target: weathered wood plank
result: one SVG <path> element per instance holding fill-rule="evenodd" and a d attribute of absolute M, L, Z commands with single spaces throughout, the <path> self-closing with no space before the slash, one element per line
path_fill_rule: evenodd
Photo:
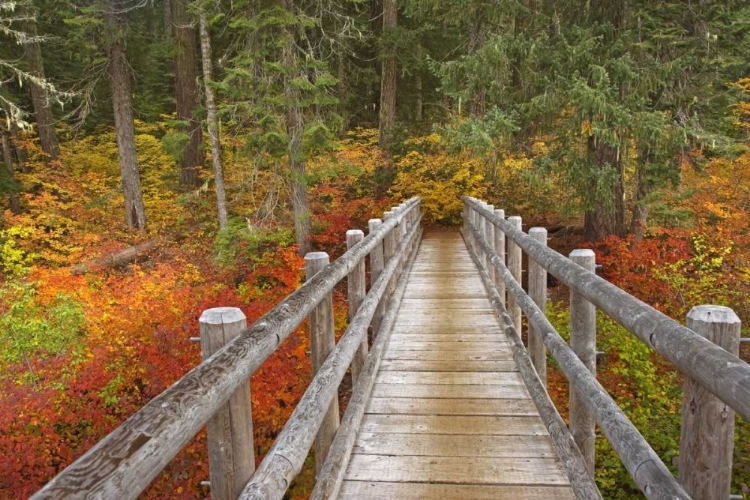
<path fill-rule="evenodd" d="M 539 415 L 532 401 L 528 399 L 471 399 L 461 398 L 445 399 L 423 398 L 372 398 L 367 407 L 366 412 L 372 414 L 397 414 L 420 415 L 475 415 L 498 416 L 533 416 Z"/>
<path fill-rule="evenodd" d="M 499 437 L 491 435 L 434 435 L 425 440 L 424 436 L 412 434 L 372 433 L 364 432 L 359 435 L 353 453 L 363 455 L 420 456 L 463 457 L 520 457 L 557 458 L 549 436 L 519 436 L 515 435 Z"/>
<path fill-rule="evenodd" d="M 502 333 L 439 333 L 435 334 L 431 333 L 395 333 L 391 338 L 391 342 L 401 342 L 405 341 L 412 342 L 459 342 L 464 343 L 506 341 L 506 339 Z"/>
<path fill-rule="evenodd" d="M 432 310 L 436 309 L 445 310 L 462 310 L 467 309 L 488 312 L 492 310 L 486 298 L 463 298 L 459 299 L 455 298 L 435 299 L 429 299 L 425 298 L 421 299 L 405 298 L 402 302 L 402 310 L 418 309 L 421 310 Z"/>
<path fill-rule="evenodd" d="M 449 361 L 459 361 L 464 360 L 481 361 L 504 360 L 512 359 L 512 352 L 509 346 L 503 344 L 490 351 L 465 351 L 461 352 L 451 351 L 391 351 L 387 352 L 383 355 L 384 360 L 398 360 Z"/>
<path fill-rule="evenodd" d="M 524 384 L 519 374 L 511 372 L 489 373 L 475 372 L 477 373 L 457 372 L 381 372 L 376 379 L 376 383 L 385 384 L 411 384 L 434 385 L 484 385 L 523 386 Z"/>
<path fill-rule="evenodd" d="M 472 327 L 468 325 L 441 325 L 433 324 L 427 325 L 401 324 L 397 326 L 394 325 L 394 333 L 403 334 L 408 334 L 412 333 L 419 334 L 458 334 L 462 333 L 475 334 L 490 334 L 503 335 L 502 329 L 498 326 L 493 325 L 491 326 Z"/>
<path fill-rule="evenodd" d="M 460 434 L 497 435 L 501 436 L 514 435 L 547 435 L 546 428 L 538 415 L 517 417 L 495 416 L 436 415 L 395 415 L 366 414 L 362 422 L 360 432 L 387 433 L 432 434 Z"/>
<path fill-rule="evenodd" d="M 372 482 L 360 481 L 345 481 L 342 486 L 341 492 L 338 498 L 342 500 L 423 500 L 428 499 L 451 500 L 516 500 L 520 499 L 529 500 L 575 500 L 575 496 L 570 488 L 566 486 L 542 486 L 486 485 L 464 484 L 460 485 L 415 483 Z"/>
<path fill-rule="evenodd" d="M 479 458 L 459 457 L 384 456 L 378 455 L 353 455 L 345 479 L 363 481 L 411 482 L 414 477 L 420 477 L 424 482 L 435 483 L 502 484 L 568 485 L 567 478 L 558 460 L 551 458 L 521 458 L 485 457 Z"/>
<path fill-rule="evenodd" d="M 461 398 L 484 399 L 511 398 L 530 398 L 524 385 L 495 385 L 491 386 L 483 385 L 445 385 L 403 384 L 376 384 L 373 389 L 373 397 L 392 398 Z"/>
<path fill-rule="evenodd" d="M 511 359 L 506 360 L 491 360 L 487 361 L 481 360 L 451 360 L 435 361 L 413 360 L 384 360 L 381 364 L 380 371 L 397 371 L 456 372 L 511 372 L 518 371 L 515 362 Z"/>
<path fill-rule="evenodd" d="M 482 352 L 492 350 L 501 347 L 507 346 L 508 342 L 428 342 L 419 342 L 399 341 L 389 343 L 389 351 L 400 351 L 417 350 L 421 351 L 440 350 L 454 350 L 458 352 Z"/>

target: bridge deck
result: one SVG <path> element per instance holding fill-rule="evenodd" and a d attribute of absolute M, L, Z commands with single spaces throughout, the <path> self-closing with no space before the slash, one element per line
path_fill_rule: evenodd
<path fill-rule="evenodd" d="M 364 500 L 387 499 L 574 499 L 566 473 L 556 454 L 551 440 L 517 371 L 509 344 L 491 307 L 485 290 L 461 238 L 457 233 L 434 233 L 426 235 L 414 264 L 407 287 L 356 442 L 339 498 Z"/>

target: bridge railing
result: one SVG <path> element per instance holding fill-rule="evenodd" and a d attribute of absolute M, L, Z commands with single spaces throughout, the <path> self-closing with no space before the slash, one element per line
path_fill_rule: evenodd
<path fill-rule="evenodd" d="M 321 467 L 338 424 L 338 406 L 333 404 L 341 381 L 351 364 L 355 376 L 362 378 L 372 356 L 366 356 L 368 328 L 372 322 L 373 330 L 397 307 L 399 273 L 416 251 L 420 235 L 420 199 L 414 198 L 386 213 L 385 221 L 371 220 L 368 237 L 357 231 L 347 233 L 349 250 L 330 265 L 325 254 L 316 253 L 306 256 L 307 282 L 245 330 L 242 312 L 228 307 L 206 311 L 201 319 L 201 343 L 204 350 L 203 362 L 146 405 L 36 493 L 32 499 L 66 498 L 135 499 L 203 426 L 209 423 L 209 459 L 212 499 L 282 498 L 292 479 L 298 474 L 316 436 L 316 453 Z M 292 415 L 257 471 L 253 472 L 252 421 L 249 404 L 249 378 L 308 315 L 312 339 L 314 378 Z M 348 278 L 350 287 L 350 325 L 334 347 L 331 296 L 333 288 L 344 278 Z M 371 263 L 371 289 L 365 294 L 364 263 L 368 255 Z"/>
<path fill-rule="evenodd" d="M 716 306 L 698 306 L 688 316 L 689 329 L 596 275 L 592 251 L 574 251 L 569 259 L 546 247 L 546 229 L 533 227 L 527 234 L 522 231 L 520 217 L 505 218 L 503 211 L 474 198 L 464 197 L 464 235 L 475 252 L 474 256 L 491 297 L 493 305 L 506 324 L 506 333 L 520 342 L 522 310 L 529 324 L 529 357 L 535 368 L 535 376 L 542 382 L 546 376 L 546 346 L 570 382 L 571 388 L 570 430 L 591 474 L 594 466 L 594 418 L 638 486 L 649 499 L 729 499 L 734 421 L 734 410 L 750 421 L 750 366 L 738 358 L 740 327 L 739 319 L 730 309 Z M 684 392 L 679 482 L 671 473 L 595 377 L 595 307 L 600 309 L 669 361 L 688 377 Z M 545 317 L 546 271 L 550 273 L 571 289 L 571 347 L 567 345 Z M 526 252 L 529 260 L 528 295 L 522 288 L 521 272 L 522 251 Z M 505 309 L 504 295 L 507 289 L 509 310 Z"/>

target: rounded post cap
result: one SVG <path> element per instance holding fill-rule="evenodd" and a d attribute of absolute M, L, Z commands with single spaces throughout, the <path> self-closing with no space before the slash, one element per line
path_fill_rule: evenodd
<path fill-rule="evenodd" d="M 199 322 L 205 324 L 222 324 L 235 323 L 241 321 L 245 321 L 246 317 L 242 310 L 236 307 L 216 307 L 218 308 L 213 308 L 203 311 L 199 319 Z"/>
<path fill-rule="evenodd" d="M 569 255 L 569 259 L 579 258 L 583 259 L 584 258 L 595 258 L 595 252 L 590 249 L 574 249 Z"/>
<path fill-rule="evenodd" d="M 494 214 L 502 218 L 505 218 L 505 213 L 504 209 L 495 209 L 494 212 Z"/>
<path fill-rule="evenodd" d="M 699 321 L 705 323 L 738 324 L 742 322 L 741 321 L 734 311 L 729 307 L 714 305 L 698 305 L 700 306 L 695 306 L 689 311 L 687 318 L 692 321 Z"/>
<path fill-rule="evenodd" d="M 328 261 L 329 257 L 328 253 L 324 252 L 310 252 L 305 255 L 304 260 L 307 261 L 315 261 L 324 260 Z"/>
<path fill-rule="evenodd" d="M 356 229 L 349 229 L 351 230 L 347 230 L 346 235 L 348 237 L 364 236 L 364 232 L 362 230 Z"/>
<path fill-rule="evenodd" d="M 547 233 L 547 229 L 543 227 L 534 227 L 529 229 L 529 235 L 546 235 Z"/>
<path fill-rule="evenodd" d="M 371 231 L 383 224 L 382 223 L 382 220 L 378 218 L 374 219 L 370 219 L 368 222 L 368 226 L 370 231 Z"/>

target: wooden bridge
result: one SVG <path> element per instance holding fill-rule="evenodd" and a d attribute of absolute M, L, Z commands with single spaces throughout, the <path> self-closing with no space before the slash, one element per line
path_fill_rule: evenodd
<path fill-rule="evenodd" d="M 419 199 L 412 199 L 371 221 L 367 238 L 360 230 L 347 232 L 348 252 L 331 264 L 322 252 L 306 256 L 307 283 L 247 329 L 239 309 L 222 308 L 206 311 L 200 320 L 204 362 L 148 404 L 32 497 L 135 499 L 177 453 L 204 425 L 208 424 L 211 497 L 217 499 L 282 499 L 314 445 L 317 477 L 312 499 L 601 499 L 593 479 L 595 421 L 647 499 L 730 499 L 734 411 L 750 419 L 750 366 L 739 359 L 740 322 L 731 310 L 711 305 L 693 308 L 686 328 L 596 276 L 592 251 L 576 251 L 568 258 L 546 248 L 546 231 L 541 227 L 522 232 L 520 219 L 473 198 L 465 198 L 463 237 L 457 232 L 433 232 L 422 239 Z M 596 379 L 596 307 L 613 318 L 686 374 L 678 479 L 674 477 Z M 258 469 L 254 469 L 249 377 L 306 317 L 310 323 L 314 379 Z M 569 346 L 545 318 L 547 271 L 571 289 L 571 340 Z M 545 390 L 547 349 L 571 383 L 570 419 L 566 425 Z M 350 312 L 349 326 L 337 344 L 334 338 L 331 291 L 346 277 Z M 338 387 L 349 369 L 355 384 L 342 419 L 338 407 Z M 528 256 L 528 295 L 521 286 L 523 252 Z M 529 327 L 527 347 L 521 342 L 522 313 Z M 372 279 L 366 290 L 366 267 Z"/>

